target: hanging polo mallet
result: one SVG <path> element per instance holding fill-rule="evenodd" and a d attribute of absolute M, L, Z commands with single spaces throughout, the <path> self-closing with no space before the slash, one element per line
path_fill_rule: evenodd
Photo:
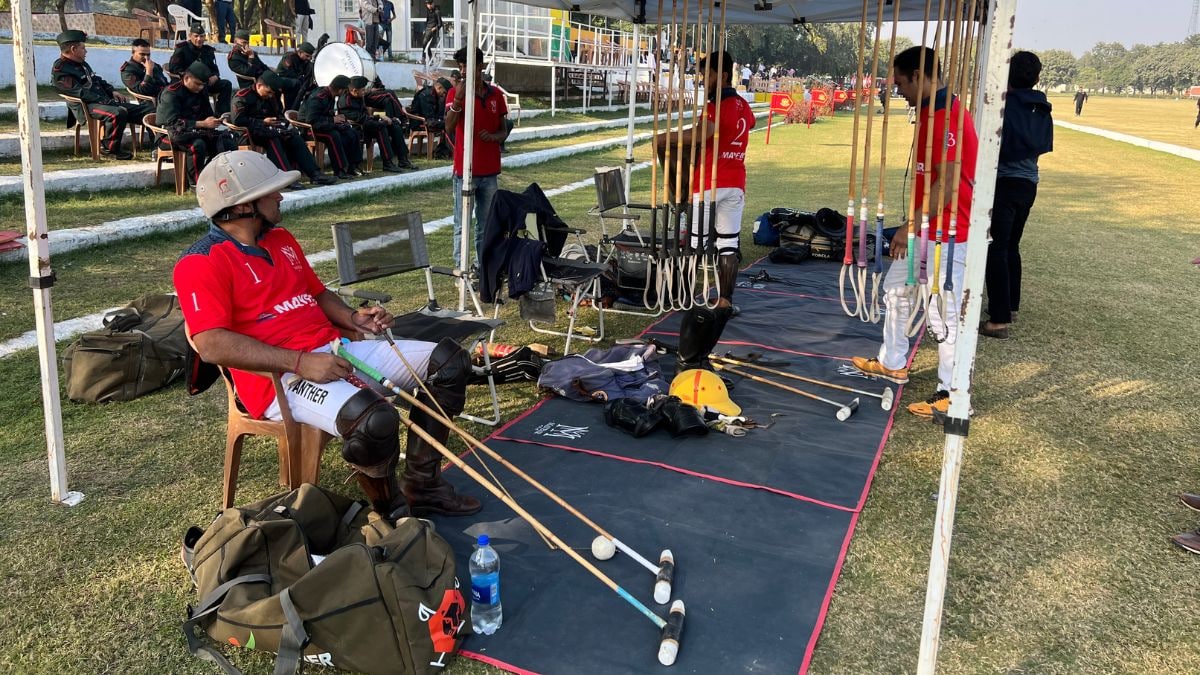
<path fill-rule="evenodd" d="M 476 447 L 534 487 L 599 534 L 591 544 L 592 555 L 599 560 L 607 560 L 612 558 L 617 550 L 622 551 L 655 575 L 654 600 L 660 604 L 666 604 L 671 599 L 674 569 L 673 553 L 667 548 L 660 553 L 660 565 L 655 565 L 629 546 L 605 530 L 555 493 L 442 414 L 392 382 L 376 369 L 356 357 L 344 348 L 345 340 L 336 353 L 348 361 L 356 368 L 412 405 L 432 416 L 439 422 L 459 435 L 468 445 Z M 391 337 L 384 335 L 392 343 Z"/>
<path fill-rule="evenodd" d="M 763 372 L 830 388 L 880 399 L 880 406 L 882 410 L 887 411 L 891 409 L 894 403 L 894 392 L 891 387 L 886 387 L 879 393 L 871 392 L 829 382 L 763 366 L 755 363 L 727 356 L 710 355 L 710 359 L 728 363 L 740 367 L 746 367 Z"/>
<path fill-rule="evenodd" d="M 814 400 L 836 407 L 836 419 L 843 422 L 850 418 L 858 407 L 860 403 L 858 398 L 853 399 L 850 403 L 843 404 L 766 378 L 760 377 L 721 362 L 717 357 L 713 362 L 714 367 L 720 370 L 724 370 L 747 379 L 765 384 Z"/>
<path fill-rule="evenodd" d="M 665 620 L 643 604 L 569 546 L 537 519 L 506 494 L 495 484 L 470 466 L 407 416 L 401 415 L 401 423 L 405 425 L 410 433 L 414 433 L 496 498 L 514 511 L 540 533 L 604 584 L 636 609 L 659 628 L 661 635 L 658 659 L 661 664 L 668 666 L 675 662 L 679 647 L 685 610 L 682 600 L 677 600 L 672 604 L 669 614 L 669 620 Z M 343 348 L 338 350 L 338 355 L 348 360 L 354 367 L 402 397 L 406 395 L 405 391 Z M 443 418 L 439 422 L 445 425 L 447 421 Z"/>

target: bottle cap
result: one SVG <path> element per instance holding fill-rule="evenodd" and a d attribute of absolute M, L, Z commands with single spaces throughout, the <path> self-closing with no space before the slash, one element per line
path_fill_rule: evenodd
<path fill-rule="evenodd" d="M 489 545 L 490 541 L 488 535 L 483 534 L 478 536 L 477 542 L 478 546 L 482 547 Z"/>

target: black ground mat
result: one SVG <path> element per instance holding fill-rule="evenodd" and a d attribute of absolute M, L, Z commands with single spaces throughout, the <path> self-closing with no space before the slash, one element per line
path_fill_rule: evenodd
<path fill-rule="evenodd" d="M 464 651 L 507 668 L 525 672 L 611 675 L 615 673 L 730 673 L 734 672 L 793 673 L 801 669 L 842 558 L 856 514 L 694 477 L 666 473 L 657 468 L 526 444 L 492 441 L 488 444 L 641 554 L 656 561 L 662 548 L 671 548 L 677 563 L 673 597 L 684 600 L 688 610 L 678 662 L 668 669 L 656 661 L 660 633 L 650 621 L 560 551 L 550 551 L 526 523 L 471 481 L 460 469 L 448 468 L 445 475 L 459 490 L 483 497 L 484 509 L 472 518 L 435 518 L 439 533 L 453 545 L 462 580 L 467 581 L 467 563 L 475 536 L 486 532 L 501 555 L 501 592 L 505 623 L 494 636 L 470 636 Z M 594 532 L 496 463 L 488 463 L 520 503 L 587 559 Z M 652 602 L 653 574 L 620 552 L 611 561 L 594 563 L 627 591 L 664 617 L 667 609 Z"/>

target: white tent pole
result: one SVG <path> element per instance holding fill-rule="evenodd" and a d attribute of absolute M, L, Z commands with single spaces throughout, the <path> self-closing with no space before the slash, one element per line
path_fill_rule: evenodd
<path fill-rule="evenodd" d="M 991 0 L 985 37 L 987 70 L 980 85 L 984 90 L 974 98 L 982 104 L 977 112 L 979 142 L 964 283 L 965 288 L 957 290 L 966 301 L 960 312 L 951 385 L 950 405 L 945 426 L 946 433 L 917 671 L 920 675 L 931 675 L 935 673 L 962 456 L 969 425 L 970 395 L 970 379 L 975 359 L 990 223 L 1003 122 L 1003 112 L 1017 0 Z"/>
<path fill-rule="evenodd" d="M 472 223 L 472 208 L 475 197 L 473 187 L 473 156 L 475 129 L 476 89 L 477 73 L 482 64 L 478 63 L 476 43 L 477 39 L 478 7 L 478 0 L 468 0 L 467 39 L 466 45 L 467 57 L 467 70 L 462 79 L 466 87 L 466 101 L 464 108 L 463 137 L 458 140 L 463 146 L 463 177 L 461 196 L 461 234 L 460 257 L 462 264 L 461 270 L 465 273 L 470 268 L 471 254 L 474 250 L 474 237 Z M 458 311 L 464 311 L 466 304 L 466 282 L 460 279 Z M 484 223 L 480 222 L 474 227 L 483 227 Z"/>
<path fill-rule="evenodd" d="M 640 54 L 640 24 L 635 22 L 633 26 L 633 47 L 632 52 L 633 56 L 627 82 L 627 89 L 629 97 L 628 106 L 626 156 L 624 174 L 625 202 L 629 203 L 631 192 L 631 172 L 634 160 L 633 154 L 636 107 L 636 89 L 638 78 L 638 65 Z"/>
<path fill-rule="evenodd" d="M 84 498 L 82 494 L 69 492 L 62 425 L 51 288 L 55 279 L 50 263 L 44 193 L 42 153 L 40 142 L 40 122 L 38 113 L 33 48 L 32 13 L 29 0 L 16 0 L 13 4 L 13 42 L 19 129 L 21 144 L 24 196 L 30 276 L 35 313 L 51 493 L 53 502 L 74 505 Z"/>
<path fill-rule="evenodd" d="M 551 79 L 551 85 L 550 89 L 551 101 L 551 114 L 552 118 L 556 116 L 556 67 L 552 64 L 550 69 Z"/>

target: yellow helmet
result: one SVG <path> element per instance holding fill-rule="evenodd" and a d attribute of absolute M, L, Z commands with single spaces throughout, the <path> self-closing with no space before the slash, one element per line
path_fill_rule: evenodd
<path fill-rule="evenodd" d="M 680 372 L 674 379 L 670 387 L 670 394 L 679 397 L 683 402 L 702 410 L 707 407 L 727 416 L 740 416 L 741 408 L 731 400 L 723 380 L 716 373 L 702 369 L 691 369 Z"/>

